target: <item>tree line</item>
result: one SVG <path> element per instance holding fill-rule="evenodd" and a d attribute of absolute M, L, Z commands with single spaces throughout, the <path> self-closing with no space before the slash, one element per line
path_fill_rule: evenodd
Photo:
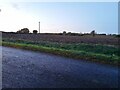
<path fill-rule="evenodd" d="M 22 29 L 17 31 L 16 33 L 26 34 L 30 33 L 29 29 L 28 28 L 24 28 Z M 33 30 L 33 33 L 36 34 L 37 34 L 38 31 L 37 30 Z"/>
<path fill-rule="evenodd" d="M 90 35 L 94 37 L 96 36 L 94 35 L 105 35 L 103 36 L 107 35 L 105 33 L 101 34 L 96 34 L 98 33 L 94 30 L 93 30 L 89 33 L 75 33 L 63 31 L 62 33 L 45 33 L 43 34 L 50 35 L 66 35 L 75 36 L 79 36 Z M 30 32 L 28 28 L 24 28 L 20 30 L 19 30 L 16 32 L 8 32 L 6 33 L 11 33 L 24 34 L 29 34 Z M 113 36 L 120 37 L 120 34 L 116 35 L 117 34 L 108 34 L 109 36 Z M 33 30 L 33 34 L 37 34 L 39 32 L 37 30 Z"/>
<path fill-rule="evenodd" d="M 28 28 L 24 28 L 22 29 L 17 31 L 16 33 L 26 34 L 30 33 L 29 29 Z M 64 30 L 62 34 L 65 35 L 72 35 L 76 36 L 77 35 L 81 35 L 81 36 L 83 35 L 78 33 L 74 33 L 68 32 L 68 33 L 65 31 Z M 93 32 L 92 30 L 90 34 L 93 36 L 95 36 L 95 30 L 93 30 Z M 38 31 L 37 30 L 33 30 L 33 33 L 36 34 L 37 34 Z"/>

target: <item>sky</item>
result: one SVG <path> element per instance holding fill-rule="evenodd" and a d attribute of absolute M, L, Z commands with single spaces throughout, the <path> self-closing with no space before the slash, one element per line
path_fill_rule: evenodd
<path fill-rule="evenodd" d="M 118 33 L 118 3 L 116 2 L 1 2 L 0 5 L 0 10 L 1 8 L 0 15 L 0 31 L 15 32 L 23 28 L 28 28 L 30 31 L 31 32 L 34 30 L 38 30 L 38 23 L 40 20 L 40 27 L 41 25 L 40 32 L 43 33 L 59 33 L 64 31 L 68 32 L 83 33 L 88 33 L 94 30 L 98 33 L 102 33 L 111 34 Z"/>

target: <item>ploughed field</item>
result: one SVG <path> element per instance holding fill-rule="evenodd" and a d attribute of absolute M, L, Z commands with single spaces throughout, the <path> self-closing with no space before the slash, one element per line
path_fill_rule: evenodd
<path fill-rule="evenodd" d="M 94 38 L 92 35 L 74 36 L 65 35 L 45 34 L 18 34 L 12 33 L 14 34 L 8 33 L 3 33 L 2 36 L 2 45 L 4 46 L 8 46 L 18 48 L 31 50 L 43 52 L 52 53 L 54 54 L 63 56 L 77 59 L 81 59 L 98 62 L 102 63 L 106 63 L 116 65 L 118 65 L 120 61 L 120 56 L 119 58 L 120 53 L 119 48 L 119 42 L 118 44 L 119 38 L 116 36 L 95 35 Z"/>
<path fill-rule="evenodd" d="M 114 36 L 102 35 L 97 35 L 93 37 L 92 35 L 75 36 L 65 35 L 54 35 L 50 34 L 52 35 L 42 34 L 15 34 L 3 33 L 2 36 L 2 38 L 8 38 L 10 40 L 19 40 L 32 41 L 37 42 L 46 41 L 51 42 L 66 43 L 84 43 L 91 44 L 89 43 L 96 44 L 101 44 L 114 45 L 118 45 L 118 38 Z"/>

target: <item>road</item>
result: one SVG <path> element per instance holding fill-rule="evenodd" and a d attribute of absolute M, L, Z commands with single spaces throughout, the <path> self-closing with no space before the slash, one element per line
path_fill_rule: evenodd
<path fill-rule="evenodd" d="M 108 65 L 104 65 L 95 63 L 88 62 L 83 60 L 75 60 L 68 58 L 58 56 L 49 54 L 31 51 L 18 49 L 13 48 L 3 47 L 0 46 L 0 48 L 2 48 L 2 72 L 2 87 L 5 88 L 117 88 L 118 86 L 118 70 L 119 68 Z"/>

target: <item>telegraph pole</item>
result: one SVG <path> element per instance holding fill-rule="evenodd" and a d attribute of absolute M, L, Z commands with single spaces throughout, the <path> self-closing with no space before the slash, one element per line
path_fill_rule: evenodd
<path fill-rule="evenodd" d="M 40 32 L 40 21 L 39 23 L 39 34 Z"/>

